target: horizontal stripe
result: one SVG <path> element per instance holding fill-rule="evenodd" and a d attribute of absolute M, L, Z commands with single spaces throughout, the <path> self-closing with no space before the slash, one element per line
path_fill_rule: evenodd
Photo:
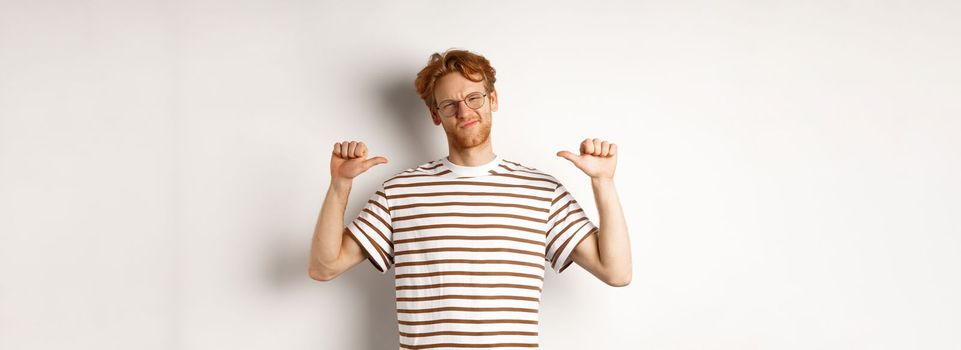
<path fill-rule="evenodd" d="M 417 174 L 399 175 L 392 177 L 391 178 L 387 180 L 387 182 L 402 178 L 428 177 L 438 177 L 442 175 L 444 175 L 451 172 L 450 170 L 445 170 L 435 173 L 423 173 Z"/>
<path fill-rule="evenodd" d="M 418 171 L 422 171 L 435 169 L 443 165 L 440 161 L 434 161 L 428 164 L 422 165 L 414 169 L 409 170 L 402 172 L 405 173 L 410 173 Z"/>
<path fill-rule="evenodd" d="M 503 240 L 534 244 L 540 246 L 545 246 L 545 242 L 541 241 L 525 239 L 515 237 L 503 236 L 474 236 L 452 235 L 443 235 L 439 236 L 431 236 L 396 240 L 392 243 L 397 244 L 402 244 L 438 240 Z"/>
<path fill-rule="evenodd" d="M 509 229 L 534 233 L 539 234 L 544 234 L 544 232 L 540 230 L 524 227 L 512 225 L 490 224 L 437 224 L 435 225 L 429 225 L 413 226 L 393 229 L 395 233 L 400 232 L 441 228 L 496 228 Z"/>
<path fill-rule="evenodd" d="M 519 172 L 526 173 L 534 175 L 544 175 L 541 173 L 536 172 L 520 169 L 513 169 L 505 165 L 502 164 L 498 166 L 512 172 Z"/>
<path fill-rule="evenodd" d="M 472 343 L 442 343 L 422 345 L 411 345 L 400 343 L 400 347 L 406 349 L 425 349 L 442 347 L 465 348 L 487 348 L 510 347 L 527 347 L 534 348 L 538 347 L 538 343 L 502 343 L 482 344 Z"/>
<path fill-rule="evenodd" d="M 418 285 L 400 286 L 396 286 L 395 290 L 407 290 L 430 289 L 434 288 L 457 287 L 484 288 L 508 288 L 527 289 L 541 291 L 541 287 L 526 285 L 501 283 L 497 284 L 466 283 L 465 283 L 441 283 L 437 284 Z"/>
<path fill-rule="evenodd" d="M 401 336 L 413 338 L 416 337 L 425 337 L 434 336 L 451 335 L 474 336 L 485 336 L 508 335 L 534 336 L 538 336 L 538 332 L 512 331 L 497 331 L 479 332 L 457 331 L 438 331 L 436 332 L 416 333 L 398 332 Z"/>
<path fill-rule="evenodd" d="M 539 298 L 513 295 L 439 295 L 435 296 L 411 297 L 397 297 L 396 302 L 412 302 L 427 301 L 451 299 L 482 300 L 496 300 L 500 299 L 507 300 L 515 300 L 539 302 Z"/>
<path fill-rule="evenodd" d="M 405 321 L 401 320 L 397 322 L 402 325 L 427 325 L 432 324 L 453 323 L 476 324 L 510 323 L 527 324 L 538 324 L 537 320 L 502 319 L 435 319 L 437 320 L 413 321 Z"/>
<path fill-rule="evenodd" d="M 507 177 L 535 181 L 542 181 L 550 183 L 556 186 L 555 188 L 561 184 L 549 179 L 534 177 L 524 176 L 515 174 L 505 173 L 497 173 L 492 171 L 492 176 Z"/>
<path fill-rule="evenodd" d="M 520 312 L 537 313 L 538 309 L 524 308 L 500 307 L 491 307 L 487 308 L 481 307 L 437 307 L 439 308 L 417 309 L 398 309 L 397 312 L 406 314 L 429 313 L 435 312 L 452 311 L 479 312 Z"/>
<path fill-rule="evenodd" d="M 548 221 L 544 219 L 533 218 L 527 216 L 512 214 L 488 213 L 462 213 L 458 212 L 454 213 L 444 212 L 446 213 L 430 213 L 395 217 L 392 222 L 395 222 L 421 218 L 438 217 L 488 217 L 511 218 L 525 220 L 542 223 L 546 223 Z"/>
<path fill-rule="evenodd" d="M 387 196 L 388 200 L 394 200 L 402 198 L 421 197 L 448 196 L 485 196 L 506 197 L 521 198 L 541 201 L 550 202 L 552 198 L 547 198 L 530 195 L 525 195 L 509 193 L 495 192 L 477 192 L 456 191 L 452 192 L 441 192 L 419 193 L 396 194 Z"/>
<path fill-rule="evenodd" d="M 553 192 L 554 188 L 550 188 L 528 185 L 509 184 L 501 183 L 482 182 L 474 181 L 435 181 L 431 182 L 420 182 L 401 184 L 396 184 L 385 186 L 384 189 L 420 187 L 431 186 L 467 185 L 475 186 L 488 187 L 524 188 L 541 191 Z"/>
<path fill-rule="evenodd" d="M 507 260 L 483 260 L 461 259 L 440 259 L 438 260 L 429 260 L 421 261 L 403 262 L 395 264 L 398 267 L 415 266 L 424 265 L 457 263 L 468 264 L 509 264 L 527 266 L 544 269 L 544 266 L 539 264 L 521 261 Z"/>
<path fill-rule="evenodd" d="M 529 170 L 533 171 L 537 171 L 537 169 L 525 166 L 520 164 L 516 162 L 513 162 L 508 160 L 504 160 L 504 162 Z"/>
<path fill-rule="evenodd" d="M 480 206 L 503 207 L 511 207 L 531 210 L 541 212 L 548 212 L 549 209 L 525 205 L 509 203 L 503 203 L 485 202 L 481 203 L 477 202 L 438 202 L 434 203 L 416 203 L 393 206 L 391 209 L 398 210 L 408 209 L 422 207 L 435 207 L 458 206 Z"/>
<path fill-rule="evenodd" d="M 512 272 L 491 272 L 469 271 L 437 271 L 437 272 L 402 274 L 395 275 L 395 279 L 410 278 L 431 277 L 435 276 L 458 275 L 483 276 L 507 276 L 527 278 L 543 280 L 543 276 Z"/>
<path fill-rule="evenodd" d="M 535 252 L 523 250 L 507 248 L 480 248 L 458 247 L 442 247 L 440 248 L 431 248 L 412 250 L 407 250 L 395 252 L 395 256 L 436 252 L 450 252 L 454 251 L 473 252 L 506 252 L 544 257 L 546 255 L 542 252 Z"/>

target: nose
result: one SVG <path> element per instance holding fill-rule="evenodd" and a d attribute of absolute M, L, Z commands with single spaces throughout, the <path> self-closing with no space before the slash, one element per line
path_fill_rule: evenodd
<path fill-rule="evenodd" d="M 459 101 L 457 105 L 457 111 L 456 115 L 460 118 L 469 117 L 473 115 L 475 111 L 475 110 L 466 105 L 466 101 Z"/>

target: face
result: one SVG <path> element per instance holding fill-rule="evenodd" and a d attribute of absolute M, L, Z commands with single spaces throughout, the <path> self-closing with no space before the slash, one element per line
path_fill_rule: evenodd
<path fill-rule="evenodd" d="M 492 123 L 492 112 L 497 111 L 497 98 L 496 91 L 491 91 L 485 99 L 483 106 L 476 110 L 467 106 L 465 102 L 458 102 L 456 113 L 450 116 L 442 116 L 436 107 L 431 109 L 431 116 L 435 125 L 442 125 L 450 143 L 454 148 L 463 149 L 474 147 L 485 143 L 489 139 Z M 477 92 L 481 93 L 485 92 L 483 81 L 475 82 L 464 77 L 459 73 L 455 72 L 447 74 L 436 81 L 434 95 L 437 105 L 442 105 L 449 100 L 457 101 L 466 99 L 469 94 Z"/>

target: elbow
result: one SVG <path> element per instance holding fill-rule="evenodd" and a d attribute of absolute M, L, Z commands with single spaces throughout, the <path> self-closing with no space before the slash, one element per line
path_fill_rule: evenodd
<path fill-rule="evenodd" d="M 632 277 L 632 273 L 629 271 L 621 273 L 613 274 L 607 277 L 604 281 L 607 284 L 614 287 L 624 287 L 630 284 Z"/>
<path fill-rule="evenodd" d="M 330 281 L 336 278 L 340 274 L 336 272 L 329 269 L 310 267 L 308 270 L 308 274 L 311 279 L 318 281 Z"/>
<path fill-rule="evenodd" d="M 627 278 L 618 279 L 614 279 L 606 282 L 611 286 L 614 287 L 624 287 L 630 284 L 631 280 L 631 277 L 625 277 Z"/>

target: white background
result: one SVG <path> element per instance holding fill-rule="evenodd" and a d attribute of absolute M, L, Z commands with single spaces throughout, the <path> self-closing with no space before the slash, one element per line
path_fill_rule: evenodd
<path fill-rule="evenodd" d="M 456 46 L 485 54 L 497 69 L 500 110 L 494 114 L 494 153 L 556 175 L 596 219 L 589 179 L 555 152 L 574 149 L 586 136 L 615 141 L 621 151 L 615 180 L 629 225 L 634 259 L 634 281 L 627 288 L 608 287 L 578 267 L 547 278 L 541 313 L 541 344 L 544 349 L 952 349 L 961 348 L 961 137 L 961 5 L 954 1 L 698 1 L 549 2 L 145 1 L 1 1 L 0 17 L 0 349 L 390 349 L 398 346 L 391 279 L 364 262 L 332 282 L 316 282 L 306 276 L 311 233 L 329 181 L 328 155 L 335 141 L 362 140 L 391 163 L 373 168 L 355 182 L 345 220 L 352 218 L 379 182 L 394 173 L 448 154 L 442 129 L 432 125 L 411 84 L 431 53 Z"/>

